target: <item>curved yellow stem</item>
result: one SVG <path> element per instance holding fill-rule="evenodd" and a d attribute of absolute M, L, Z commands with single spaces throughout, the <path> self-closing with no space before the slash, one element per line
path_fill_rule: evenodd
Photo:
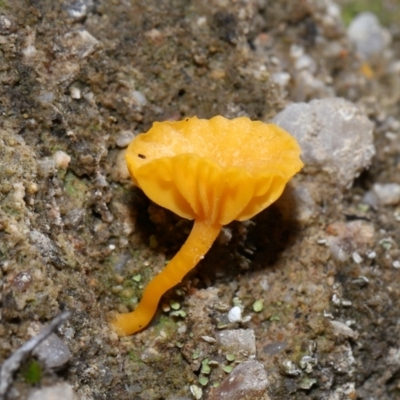
<path fill-rule="evenodd" d="M 120 336 L 130 335 L 139 331 L 146 327 L 152 319 L 157 309 L 158 304 L 162 295 L 181 281 L 186 274 L 202 259 L 213 243 L 221 230 L 221 224 L 210 224 L 205 221 L 200 221 L 196 220 L 188 238 L 180 250 L 167 265 L 162 272 L 155 276 L 145 289 L 141 300 L 138 306 L 133 312 L 117 315 L 112 324 Z"/>

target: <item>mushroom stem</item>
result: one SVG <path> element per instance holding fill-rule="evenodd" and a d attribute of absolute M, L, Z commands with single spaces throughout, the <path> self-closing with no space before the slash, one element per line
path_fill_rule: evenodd
<path fill-rule="evenodd" d="M 164 293 L 179 283 L 188 272 L 197 265 L 210 248 L 220 232 L 222 226 L 218 223 L 212 224 L 206 221 L 195 220 L 194 225 L 190 234 L 183 246 L 162 271 L 149 283 L 144 292 L 141 300 L 138 306 L 133 312 L 117 315 L 112 324 L 120 336 L 130 335 L 145 328 L 151 321 L 156 311 L 160 299 Z"/>

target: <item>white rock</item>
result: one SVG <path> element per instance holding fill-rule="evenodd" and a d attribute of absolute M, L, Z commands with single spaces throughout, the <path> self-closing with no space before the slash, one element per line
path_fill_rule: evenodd
<path fill-rule="evenodd" d="M 71 158 L 68 154 L 63 151 L 59 150 L 60 151 L 55 152 L 53 156 L 54 164 L 55 162 L 55 167 L 58 169 L 67 169 L 71 160 Z"/>
<path fill-rule="evenodd" d="M 116 139 L 116 145 L 121 148 L 125 148 L 126 147 L 131 143 L 135 136 L 135 135 L 132 131 L 128 130 L 125 130 L 120 132 Z"/>
<path fill-rule="evenodd" d="M 228 315 L 228 320 L 231 322 L 237 322 L 241 321 L 242 317 L 242 312 L 240 308 L 241 307 L 236 306 L 229 310 Z"/>
<path fill-rule="evenodd" d="M 400 203 L 400 185 L 396 183 L 381 184 L 377 183 L 373 185 L 373 193 L 377 196 L 378 202 L 382 205 L 394 205 Z"/>
<path fill-rule="evenodd" d="M 136 106 L 137 106 L 140 108 L 141 108 L 147 105 L 147 101 L 146 96 L 141 92 L 136 90 L 131 93 L 131 94 Z"/>
<path fill-rule="evenodd" d="M 346 325 L 346 324 L 339 321 L 334 320 L 329 322 L 331 325 L 334 335 L 338 337 L 341 336 L 345 338 L 357 339 L 358 335 L 358 333 Z"/>
<path fill-rule="evenodd" d="M 77 30 L 66 33 L 62 38 L 61 41 L 62 46 L 65 53 L 71 55 L 76 56 L 81 59 L 86 58 L 98 49 L 100 42 L 87 31 L 82 29 L 83 30 Z"/>
<path fill-rule="evenodd" d="M 92 10 L 93 6 L 93 0 L 76 0 L 75 2 L 69 5 L 68 4 L 67 10 L 69 17 L 76 21 L 80 21 L 86 18 L 89 12 Z"/>

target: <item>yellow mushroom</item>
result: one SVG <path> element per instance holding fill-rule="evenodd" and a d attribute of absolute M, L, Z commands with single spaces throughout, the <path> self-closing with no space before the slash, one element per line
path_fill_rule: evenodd
<path fill-rule="evenodd" d="M 148 325 L 155 313 L 161 296 L 181 281 L 186 274 L 202 259 L 218 235 L 222 226 L 234 220 L 247 220 L 266 208 L 280 196 L 288 180 L 304 166 L 300 159 L 300 148 L 295 139 L 277 125 L 253 121 L 246 117 L 242 117 L 230 120 L 219 115 L 208 120 L 195 117 L 175 122 L 155 122 L 150 130 L 146 133 L 138 135 L 128 147 L 126 158 L 129 171 L 133 180 L 152 201 L 174 212 L 184 218 L 194 220 L 194 226 L 186 242 L 161 273 L 154 277 L 145 289 L 139 305 L 133 312 L 116 315 L 113 325 L 120 335 L 129 335 L 141 330 Z"/>

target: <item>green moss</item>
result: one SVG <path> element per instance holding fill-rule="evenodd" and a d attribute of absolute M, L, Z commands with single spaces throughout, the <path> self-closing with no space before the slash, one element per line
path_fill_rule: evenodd
<path fill-rule="evenodd" d="M 69 197 L 70 197 L 79 201 L 82 205 L 86 197 L 87 187 L 87 186 L 83 180 L 78 178 L 77 176 L 70 171 L 68 171 L 65 177 L 65 191 Z"/>
<path fill-rule="evenodd" d="M 40 382 L 42 378 L 42 374 L 43 372 L 40 363 L 36 360 L 33 359 L 29 361 L 28 362 L 22 370 L 22 373 L 23 377 L 27 383 L 29 383 L 33 385 L 40 383 Z"/>
<path fill-rule="evenodd" d="M 167 337 L 171 337 L 176 331 L 177 327 L 175 322 L 170 318 L 168 316 L 162 315 L 159 320 L 159 322 L 157 326 L 157 335 L 162 329 L 167 335 Z"/>
<path fill-rule="evenodd" d="M 144 363 L 141 359 L 139 354 L 142 352 L 139 350 L 131 350 L 128 354 L 128 358 L 133 362 L 141 364 L 145 364 Z"/>

